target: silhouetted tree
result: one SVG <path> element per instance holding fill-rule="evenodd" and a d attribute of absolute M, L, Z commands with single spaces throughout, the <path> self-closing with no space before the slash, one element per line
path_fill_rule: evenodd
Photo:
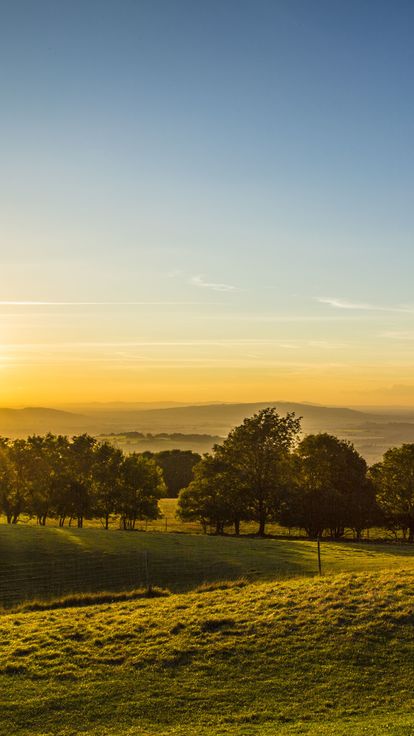
<path fill-rule="evenodd" d="M 122 465 L 124 458 L 122 451 L 116 448 L 107 442 L 95 445 L 94 452 L 94 459 L 92 468 L 93 514 L 104 520 L 105 529 L 108 529 L 110 515 L 114 513 L 121 486 Z"/>
<path fill-rule="evenodd" d="M 175 450 L 163 450 L 152 455 L 156 462 L 162 469 L 168 497 L 174 498 L 178 496 L 179 492 L 190 484 L 193 479 L 193 470 L 195 465 L 200 462 L 201 458 L 199 454 L 189 450 L 173 449 Z"/>
<path fill-rule="evenodd" d="M 292 471 L 291 452 L 295 445 L 300 429 L 300 419 L 295 417 L 294 413 L 289 413 L 285 416 L 280 416 L 274 408 L 265 408 L 253 416 L 245 419 L 243 423 L 231 431 L 222 445 L 215 446 L 214 450 L 226 465 L 240 497 L 240 505 L 247 517 L 259 523 L 258 534 L 264 536 L 266 521 L 275 518 L 280 510 L 282 501 L 292 481 Z"/>
<path fill-rule="evenodd" d="M 214 455 L 208 454 L 194 467 L 194 479 L 187 488 L 183 489 L 179 494 L 177 514 L 183 520 L 200 522 L 205 533 L 208 526 L 214 526 L 216 534 L 223 534 L 225 525 L 234 523 L 236 534 L 239 533 L 240 520 L 246 517 L 245 503 L 238 489 L 228 464 L 221 456 L 218 447 Z"/>
<path fill-rule="evenodd" d="M 340 538 L 344 533 L 346 527 L 354 528 L 359 536 L 363 528 L 368 526 L 375 513 L 375 497 L 372 485 L 367 478 L 367 467 L 365 461 L 350 443 L 326 433 L 309 435 L 302 440 L 294 455 L 295 470 L 294 479 L 290 493 L 286 495 L 280 517 L 281 524 L 304 528 L 309 537 L 316 537 L 328 529 L 332 538 Z"/>
<path fill-rule="evenodd" d="M 409 528 L 409 542 L 414 542 L 414 444 L 404 444 L 399 447 L 391 448 L 386 451 L 381 462 L 374 465 L 369 471 L 375 487 L 377 502 L 389 524 L 401 528 Z"/>
<path fill-rule="evenodd" d="M 158 504 L 159 499 L 165 494 L 165 487 L 161 470 L 154 461 L 136 453 L 132 453 L 124 459 L 121 469 L 121 477 L 116 507 L 116 511 L 120 514 L 121 524 L 124 529 L 134 529 L 137 520 L 146 519 L 157 519 L 160 515 Z"/>
<path fill-rule="evenodd" d="M 16 468 L 16 463 L 21 453 L 21 446 L 18 448 L 13 448 L 13 444 L 7 438 L 0 438 L 0 506 L 2 511 L 5 515 L 8 523 L 17 523 L 19 516 L 22 512 L 26 503 L 23 480 L 19 475 Z"/>
<path fill-rule="evenodd" d="M 68 460 L 69 480 L 70 508 L 70 516 L 76 518 L 78 527 L 82 528 L 84 518 L 89 515 L 92 508 L 92 495 L 93 473 L 95 459 L 94 452 L 96 444 L 96 440 L 88 434 L 85 434 L 73 437 L 72 441 L 69 446 Z"/>

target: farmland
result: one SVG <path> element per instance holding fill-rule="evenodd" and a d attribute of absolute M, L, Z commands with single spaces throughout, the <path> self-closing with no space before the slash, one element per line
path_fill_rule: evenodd
<path fill-rule="evenodd" d="M 376 733 L 400 736 L 412 733 L 413 624 L 412 601 L 414 572 L 396 570 L 371 573 L 343 573 L 315 579 L 298 578 L 264 583 L 230 583 L 154 599 L 30 613 L 3 614 L 0 638 L 1 734 L 86 735 L 149 734 L 171 736 L 219 734 L 335 735 Z"/>
<path fill-rule="evenodd" d="M 36 598 L 47 599 L 78 592 L 118 591 L 152 584 L 176 592 L 185 592 L 207 582 L 245 578 L 250 581 L 270 581 L 294 577 L 315 575 L 317 571 L 316 546 L 314 542 L 294 539 L 269 539 L 220 537 L 205 535 L 147 532 L 128 532 L 90 528 L 85 529 L 10 525 L 0 525 L 0 601 L 3 606 L 15 605 L 22 601 Z M 414 569 L 414 547 L 406 544 L 360 544 L 349 542 L 327 542 L 322 545 L 323 572 L 327 575 L 343 572 Z"/>

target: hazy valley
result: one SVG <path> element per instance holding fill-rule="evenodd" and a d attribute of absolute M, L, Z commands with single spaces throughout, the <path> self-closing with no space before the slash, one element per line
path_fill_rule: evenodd
<path fill-rule="evenodd" d="M 30 434 L 51 432 L 71 435 L 86 432 L 107 437 L 126 451 L 158 451 L 164 449 L 191 449 L 202 453 L 207 451 L 236 425 L 265 406 L 276 406 L 280 414 L 295 412 L 296 416 L 301 416 L 303 433 L 329 432 L 343 439 L 350 440 L 370 464 L 379 460 L 387 448 L 414 441 L 414 411 L 404 410 L 364 411 L 341 407 L 328 407 L 311 404 L 279 401 L 270 402 L 181 405 L 163 405 L 150 408 L 146 405 L 110 404 L 78 405 L 75 411 L 48 408 L 0 409 L 0 435 L 12 437 L 24 437 Z"/>

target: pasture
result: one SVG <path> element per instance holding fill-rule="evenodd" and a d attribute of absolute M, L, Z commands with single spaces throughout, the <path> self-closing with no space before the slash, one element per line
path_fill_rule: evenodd
<path fill-rule="evenodd" d="M 198 534 L 204 534 L 201 525 L 198 521 L 183 521 L 177 517 L 177 498 L 163 498 L 159 500 L 160 518 L 153 520 L 137 520 L 136 529 L 140 531 L 171 532 Z M 401 530 L 392 531 L 382 528 L 372 528 L 368 533 L 365 529 L 363 535 L 364 539 L 393 541 L 404 540 Z M 266 534 L 270 536 L 303 537 L 305 532 L 301 529 L 284 527 L 275 522 L 269 522 L 266 526 Z M 240 525 L 240 535 L 253 535 L 257 533 L 258 523 L 251 521 L 242 521 Z M 84 519 L 84 528 L 102 529 L 104 524 L 98 519 Z M 18 525 L 33 526 L 37 525 L 36 519 L 22 514 Z M 111 515 L 109 522 L 109 527 L 117 531 L 120 526 L 118 515 Z M 47 518 L 47 526 L 58 527 L 58 521 L 52 518 Z M 345 529 L 345 539 L 353 539 L 353 533 L 351 529 Z M 225 526 L 226 533 L 230 535 L 234 534 L 234 526 Z M 77 524 L 73 519 L 70 527 L 67 519 L 66 526 L 71 528 Z M 0 515 L 0 523 L 6 523 L 5 515 Z M 208 531 L 214 532 L 213 528 Z"/>
<path fill-rule="evenodd" d="M 209 582 L 245 579 L 251 581 L 269 581 L 304 576 L 314 576 L 317 572 L 316 543 L 303 540 L 242 538 L 155 532 L 130 532 L 89 528 L 82 529 L 15 525 L 0 525 L 0 605 L 7 607 L 32 599 L 52 599 L 66 594 L 107 591 L 119 591 L 153 585 L 175 592 L 184 592 Z M 322 543 L 322 563 L 324 575 L 329 575 L 344 572 L 414 569 L 414 548 L 410 545 L 358 543 L 350 542 L 326 542 Z"/>
<path fill-rule="evenodd" d="M 414 732 L 412 685 L 414 675 L 412 601 L 414 572 L 395 569 L 391 572 L 349 573 L 313 579 L 297 578 L 285 581 L 247 584 L 235 583 L 149 600 L 140 600 L 71 609 L 2 615 L 0 633 L 0 688 L 1 708 L 0 735 L 85 736 L 184 736 L 231 735 L 252 736 L 324 736 L 367 735 L 405 736 Z M 344 563 L 374 559 L 350 552 Z"/>

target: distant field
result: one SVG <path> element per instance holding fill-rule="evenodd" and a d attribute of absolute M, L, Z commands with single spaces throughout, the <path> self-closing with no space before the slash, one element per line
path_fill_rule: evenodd
<path fill-rule="evenodd" d="M 0 734 L 7 736 L 73 736 L 81 733 L 85 736 L 276 736 L 409 736 L 414 733 L 412 684 L 414 676 L 412 595 L 414 586 L 414 572 L 395 571 L 391 573 L 347 574 L 323 578 L 233 586 L 220 590 L 173 595 L 166 598 L 70 609 L 2 616 L 0 631 Z M 358 556 L 350 554 L 348 564 Z"/>
<path fill-rule="evenodd" d="M 160 500 L 159 505 L 162 517 L 154 521 L 137 521 L 136 528 L 142 531 L 173 532 L 181 532 L 195 534 L 202 534 L 203 530 L 199 522 L 184 522 L 176 517 L 177 503 L 177 498 L 164 498 Z M 304 535 L 303 530 L 287 528 L 275 523 L 269 523 L 266 527 L 267 535 L 300 536 Z M 394 540 L 395 536 L 392 532 L 382 529 L 370 529 L 369 536 L 373 539 L 385 539 Z M 256 534 L 258 523 L 251 522 L 242 522 L 240 528 L 241 534 Z M 84 528 L 92 528 L 101 529 L 104 525 L 97 519 L 90 520 L 84 519 Z M 18 525 L 25 525 L 36 526 L 36 519 L 22 516 Z M 119 529 L 119 521 L 117 517 L 111 517 L 110 522 L 110 529 Z M 58 527 L 58 522 L 54 519 L 47 519 L 47 526 Z M 229 534 L 234 534 L 234 526 L 228 526 L 225 531 Z M 348 539 L 353 537 L 352 530 L 347 530 L 345 535 Z M 6 517 L 0 515 L 0 523 L 6 524 Z M 76 526 L 76 520 L 73 520 L 71 527 Z M 365 531 L 364 538 L 368 537 Z M 397 537 L 402 537 L 400 532 Z M 65 526 L 68 527 L 68 519 Z"/>
<path fill-rule="evenodd" d="M 144 586 L 148 583 L 175 591 L 187 591 L 205 582 L 245 578 L 252 580 L 272 580 L 294 576 L 313 575 L 317 572 L 316 543 L 301 540 L 219 537 L 203 535 L 127 532 L 114 530 L 0 525 L 0 604 L 7 606 L 35 598 L 48 599 L 70 593 L 109 590 L 117 591 Z M 369 571 L 387 569 L 414 569 L 414 547 L 408 545 L 339 543 L 322 543 L 323 572 L 327 574 L 345 571 Z"/>

